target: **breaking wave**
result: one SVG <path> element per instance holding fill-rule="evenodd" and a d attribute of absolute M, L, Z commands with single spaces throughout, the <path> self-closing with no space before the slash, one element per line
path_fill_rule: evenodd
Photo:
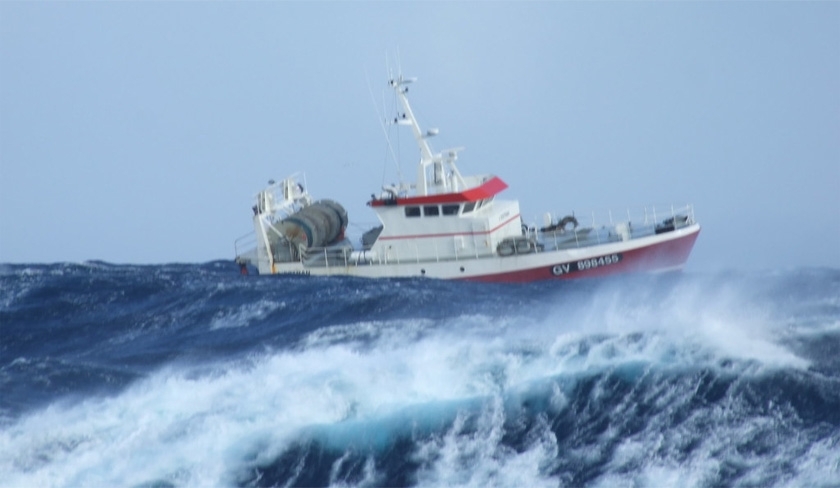
<path fill-rule="evenodd" d="M 234 264 L 219 262 L 196 265 L 122 266 L 96 263 L 4 266 L 0 269 L 0 485 L 7 486 L 714 486 L 726 485 L 801 486 L 840 485 L 840 270 L 812 269 L 762 273 L 691 274 L 521 285 L 471 284 L 418 279 L 388 280 L 299 277 L 240 277 Z"/>

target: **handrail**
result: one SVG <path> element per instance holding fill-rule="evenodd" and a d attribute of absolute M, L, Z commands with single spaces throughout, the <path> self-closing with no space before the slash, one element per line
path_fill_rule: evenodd
<path fill-rule="evenodd" d="M 544 232 L 540 233 L 544 244 L 554 246 L 548 250 L 556 249 L 579 248 L 627 239 L 632 239 L 680 228 L 695 223 L 694 210 L 693 206 L 689 204 L 678 206 L 672 205 L 651 205 L 626 208 L 627 220 L 616 221 L 615 215 L 611 209 L 590 210 L 586 212 L 576 212 L 551 214 L 554 221 L 561 215 L 587 215 L 589 227 L 577 228 L 570 231 L 565 231 Z M 622 224 L 626 224 L 626 228 L 620 231 L 618 227 Z"/>
<path fill-rule="evenodd" d="M 235 255 L 237 257 L 243 256 L 249 253 L 254 251 L 257 247 L 257 239 L 256 235 L 253 231 L 248 233 L 241 236 L 234 241 L 234 245 Z"/>
<path fill-rule="evenodd" d="M 572 230 L 551 232 L 531 231 L 540 226 L 528 225 L 528 238 L 533 240 L 530 253 L 548 252 L 561 249 L 580 248 L 650 236 L 686 227 L 695 223 L 694 209 L 692 205 L 651 205 L 627 208 L 619 212 L 608 209 L 553 214 L 555 220 L 561 215 L 585 215 L 585 225 Z M 419 264 L 425 262 L 459 261 L 469 256 L 479 259 L 497 256 L 495 250 L 480 254 L 478 243 L 472 239 L 474 249 L 464 254 L 457 246 L 453 256 L 441 256 L 437 240 L 430 241 L 435 254 L 421 260 L 416 240 L 402 251 L 392 250 L 394 254 L 387 252 L 374 255 L 371 260 L 365 260 L 365 264 L 380 264 L 412 262 Z M 351 258 L 351 253 L 358 250 L 354 246 L 300 248 L 298 255 L 300 262 L 306 266 L 330 267 L 343 265 L 347 267 L 363 264 Z M 256 244 L 256 238 L 252 233 L 236 240 L 236 249 L 239 256 L 241 247 Z M 514 243 L 514 254 L 521 253 Z"/>
<path fill-rule="evenodd" d="M 555 220 L 565 215 L 586 215 L 591 223 L 591 227 L 594 228 L 606 225 L 614 225 L 619 222 L 632 222 L 641 221 L 645 224 L 650 224 L 659 223 L 664 219 L 687 214 L 690 218 L 691 222 L 695 222 L 694 215 L 694 210 L 692 205 L 688 204 L 677 206 L 670 204 L 661 204 L 657 205 L 647 205 L 626 207 L 625 212 L 627 216 L 627 220 L 616 221 L 613 217 L 613 212 L 611 208 L 590 209 L 583 212 L 577 211 L 573 211 L 550 213 Z M 535 217 L 533 222 L 538 222 L 540 219 Z M 530 224 L 531 226 L 542 227 L 541 225 Z"/>

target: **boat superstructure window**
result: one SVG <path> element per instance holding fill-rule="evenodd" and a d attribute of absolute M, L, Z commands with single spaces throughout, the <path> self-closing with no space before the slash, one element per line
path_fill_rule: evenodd
<path fill-rule="evenodd" d="M 492 203 L 493 199 L 493 197 L 485 199 L 479 200 L 477 204 L 476 209 L 477 210 Z"/>
<path fill-rule="evenodd" d="M 423 206 L 423 215 L 428 217 L 429 216 L 436 216 L 440 215 L 440 209 L 438 205 L 426 205 L 428 206 Z"/>
<path fill-rule="evenodd" d="M 414 206 L 409 206 L 405 207 L 405 216 L 408 217 L 420 217 L 421 213 L 420 207 Z"/>
<path fill-rule="evenodd" d="M 460 204 L 447 204 L 442 206 L 442 215 L 447 216 L 458 215 L 460 208 Z"/>
<path fill-rule="evenodd" d="M 463 214 L 469 213 L 473 211 L 476 205 L 476 202 L 469 202 L 464 205 Z"/>

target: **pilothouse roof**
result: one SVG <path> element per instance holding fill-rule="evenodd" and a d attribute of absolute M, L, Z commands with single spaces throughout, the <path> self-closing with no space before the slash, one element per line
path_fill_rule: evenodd
<path fill-rule="evenodd" d="M 408 102 L 406 85 L 416 79 L 400 77 L 389 82 L 402 106 L 403 112 L 397 114 L 393 121 L 396 125 L 406 125 L 411 127 L 414 138 L 419 148 L 420 156 L 415 185 L 407 185 L 401 181 L 399 188 L 413 188 L 416 193 L 412 196 L 401 196 L 391 188 L 384 188 L 391 195 L 384 199 L 371 199 L 370 206 L 422 204 L 454 203 L 474 201 L 492 197 L 506 188 L 506 184 L 496 176 L 462 176 L 456 165 L 458 152 L 464 148 L 457 148 L 436 152 L 432 149 L 429 139 L 438 134 L 438 129 L 422 130 Z"/>
<path fill-rule="evenodd" d="M 457 192 L 419 196 L 405 197 L 400 197 L 385 199 L 373 199 L 368 203 L 373 207 L 378 207 L 392 205 L 419 205 L 434 204 L 457 203 L 476 201 L 493 197 L 508 187 L 506 183 L 497 176 L 493 176 L 488 178 L 485 182 L 478 186 Z"/>

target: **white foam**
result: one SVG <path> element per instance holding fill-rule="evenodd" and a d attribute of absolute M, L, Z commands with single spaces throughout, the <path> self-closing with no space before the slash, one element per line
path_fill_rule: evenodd
<path fill-rule="evenodd" d="M 243 304 L 232 310 L 223 310 L 216 313 L 212 319 L 210 325 L 211 330 L 226 328 L 246 327 L 253 321 L 261 320 L 277 310 L 285 308 L 287 304 L 283 301 L 279 302 L 263 298 L 255 302 L 250 302 Z"/>
<path fill-rule="evenodd" d="M 27 296 L 35 286 L 34 284 L 41 280 L 44 274 L 44 270 L 37 268 L 30 268 L 16 269 L 9 265 L 2 265 L 0 268 L 0 277 L 10 281 L 10 285 L 6 286 L 0 287 L 0 310 L 10 310 L 14 304 Z"/>
<path fill-rule="evenodd" d="M 557 443 L 547 424 L 535 426 L 532 442 L 521 453 L 505 447 L 500 441 L 507 415 L 503 400 L 539 387 L 551 392 L 550 405 L 559 412 L 569 405 L 562 385 L 591 372 L 624 370 L 646 375 L 651 370 L 720 368 L 722 358 L 738 362 L 732 374 L 755 375 L 769 368 L 804 368 L 808 363 L 774 342 L 775 324 L 757 310 L 745 310 L 736 292 L 682 289 L 640 304 L 622 290 L 608 290 L 578 307 L 547 307 L 536 320 L 529 317 L 461 316 L 442 322 L 429 320 L 368 321 L 319 329 L 300 341 L 299 349 L 206 366 L 171 365 L 111 397 L 89 398 L 79 403 L 58 403 L 32 413 L 0 431 L 0 484 L 11 486 L 124 486 L 165 480 L 178 485 L 217 486 L 236 483 L 232 476 L 244 467 L 269 463 L 303 433 L 318 430 L 340 449 L 345 443 L 388 436 L 382 429 L 407 429 L 424 414 L 433 419 L 445 413 L 451 420 L 442 435 L 422 443 L 413 454 L 423 463 L 417 477 L 423 486 L 533 486 L 558 484 L 544 475 L 557 455 Z M 636 437 L 623 440 L 614 460 L 616 470 L 635 461 L 644 465 L 636 480 L 648 485 L 661 481 L 696 485 L 717 468 L 713 450 L 726 447 L 727 437 L 710 438 L 684 466 L 669 458 L 651 463 L 646 456 L 658 446 L 679 444 L 680 431 L 660 433 L 654 426 Z M 286 305 L 264 299 L 216 316 L 210 327 L 242 327 Z M 678 403 L 684 390 L 662 388 L 648 393 L 661 408 Z M 379 479 L 372 460 L 366 461 L 365 478 L 373 484 Z M 599 479 L 606 484 L 628 479 L 624 474 Z M 596 458 L 599 453 L 582 450 L 574 455 Z M 828 458 L 837 446 L 827 446 L 822 456 Z M 730 431 L 725 435 L 750 434 Z"/>
<path fill-rule="evenodd" d="M 504 424 L 507 419 L 501 396 L 496 395 L 476 414 L 462 412 L 458 414 L 450 429 L 442 437 L 421 443 L 414 458 L 424 466 L 417 475 L 419 486 L 465 486 L 474 487 L 497 486 L 503 487 L 540 486 L 556 486 L 557 482 L 544 476 L 545 468 L 551 464 L 557 455 L 557 440 L 542 417 L 532 433 L 530 446 L 521 453 L 503 445 Z M 465 428 L 472 419 L 476 427 Z"/>
<path fill-rule="evenodd" d="M 354 420 L 362 422 L 393 415 L 412 405 L 436 404 L 473 398 L 492 398 L 523 374 L 521 358 L 505 352 L 502 341 L 492 340 L 484 344 L 444 334 L 409 344 L 382 346 L 363 352 L 344 345 L 278 353 L 244 364 L 221 364 L 212 369 L 166 368 L 113 397 L 91 398 L 76 404 L 56 404 L 27 416 L 0 433 L 0 477 L 12 485 L 62 486 L 85 485 L 130 485 L 159 480 L 197 485 L 216 485 L 231 482 L 227 478 L 260 444 L 260 459 L 269 460 L 283 449 L 301 430 L 314 425 L 329 425 Z M 350 436 L 366 435 L 352 430 Z"/>
<path fill-rule="evenodd" d="M 822 439 L 810 445 L 806 451 L 795 461 L 795 474 L 782 485 L 791 487 L 812 486 L 825 486 L 829 483 L 840 484 L 840 445 L 840 435 L 836 434 L 832 437 Z"/>
<path fill-rule="evenodd" d="M 662 335 L 664 341 L 661 345 L 671 348 L 674 344 L 679 350 L 673 360 L 682 360 L 687 364 L 696 364 L 698 351 L 707 357 L 705 361 L 727 359 L 755 361 L 769 367 L 789 367 L 805 369 L 811 364 L 779 343 L 787 324 L 771 316 L 736 286 L 712 285 L 694 280 L 680 282 L 665 294 L 630 290 L 619 286 L 605 286 L 591 301 L 572 313 L 571 319 L 578 325 L 579 333 L 625 335 L 640 333 Z M 665 359 L 652 349 L 639 352 L 644 356 L 656 362 Z"/>

